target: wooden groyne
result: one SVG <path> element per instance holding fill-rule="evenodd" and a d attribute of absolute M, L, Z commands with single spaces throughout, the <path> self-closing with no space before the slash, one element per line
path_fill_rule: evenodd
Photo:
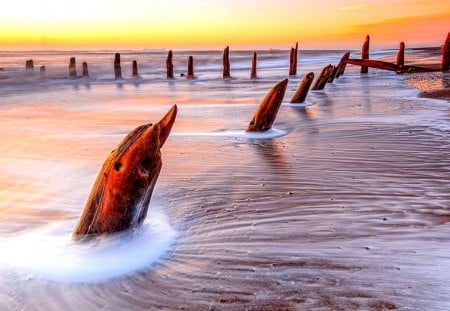
<path fill-rule="evenodd" d="M 251 70 L 250 79 L 257 79 L 257 54 L 255 51 L 253 54 Z"/>
<path fill-rule="evenodd" d="M 69 77 L 73 78 L 77 76 L 76 65 L 76 61 L 75 57 L 71 57 L 69 63 Z"/>
<path fill-rule="evenodd" d="M 370 59 L 369 58 L 369 53 L 370 37 L 371 36 L 367 35 L 362 47 L 361 55 L 361 59 L 366 60 Z M 361 66 L 360 73 L 364 74 L 368 73 L 368 66 Z"/>
<path fill-rule="evenodd" d="M 132 65 L 132 78 L 137 79 L 139 76 L 137 62 L 136 60 L 133 60 Z"/>
<path fill-rule="evenodd" d="M 121 80 L 122 78 L 122 74 L 120 60 L 120 53 L 116 53 L 115 55 L 114 64 L 114 71 L 115 79 L 117 80 Z"/>
<path fill-rule="evenodd" d="M 187 79 L 193 79 L 195 78 L 194 73 L 194 67 L 193 60 L 193 56 L 189 56 L 188 61 L 188 68 Z"/>
<path fill-rule="evenodd" d="M 223 79 L 231 78 L 230 70 L 229 51 L 229 46 L 228 46 L 224 49 L 223 54 L 222 60 L 223 66 Z"/>
<path fill-rule="evenodd" d="M 289 74 L 290 76 L 295 75 L 297 74 L 297 70 L 298 52 L 298 42 L 296 42 L 295 48 L 293 47 L 291 47 L 289 59 L 290 66 L 289 67 Z"/>
<path fill-rule="evenodd" d="M 311 85 L 314 79 L 314 72 L 310 72 L 304 76 L 302 80 L 299 84 L 295 93 L 290 102 L 291 103 L 302 103 L 304 102 L 309 91 Z"/>
<path fill-rule="evenodd" d="M 88 66 L 87 62 L 83 62 L 82 65 L 82 77 L 85 78 L 89 78 Z"/>
<path fill-rule="evenodd" d="M 167 79 L 172 79 L 174 78 L 173 69 L 173 59 L 172 61 L 173 55 L 172 50 L 169 50 L 168 55 L 166 61 L 166 73 Z"/>

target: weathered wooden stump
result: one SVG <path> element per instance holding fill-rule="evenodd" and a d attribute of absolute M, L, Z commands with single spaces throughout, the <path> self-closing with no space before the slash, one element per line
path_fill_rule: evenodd
<path fill-rule="evenodd" d="M 297 74 L 297 70 L 298 54 L 298 43 L 297 41 L 295 47 L 294 52 L 294 56 L 293 71 L 293 75 L 296 75 Z"/>
<path fill-rule="evenodd" d="M 350 56 L 350 52 L 345 52 L 347 53 L 344 53 L 339 62 L 337 66 L 338 70 L 337 68 L 336 77 L 338 78 L 342 75 L 344 74 L 347 62 L 346 61 Z"/>
<path fill-rule="evenodd" d="M 46 78 L 46 68 L 45 66 L 41 66 L 40 69 L 40 77 L 44 79 Z"/>
<path fill-rule="evenodd" d="M 87 62 L 83 62 L 82 65 L 82 77 L 87 78 L 89 78 L 88 66 Z"/>
<path fill-rule="evenodd" d="M 174 78 L 173 71 L 173 59 L 172 61 L 173 55 L 172 50 L 169 50 L 168 55 L 166 61 L 166 67 L 167 75 L 167 79 L 172 79 Z"/>
<path fill-rule="evenodd" d="M 250 79 L 256 79 L 257 77 L 257 54 L 258 53 L 254 52 L 252 61 L 252 65 L 251 70 Z"/>
<path fill-rule="evenodd" d="M 136 78 L 135 79 L 139 77 L 138 71 L 137 62 L 136 60 L 133 60 L 132 65 L 132 78 Z"/>
<path fill-rule="evenodd" d="M 400 41 L 399 50 L 397 54 L 397 66 L 401 67 L 404 66 L 404 61 L 405 43 Z"/>
<path fill-rule="evenodd" d="M 442 72 L 448 72 L 450 69 L 450 31 L 447 36 L 446 40 L 443 46 L 442 59 Z"/>
<path fill-rule="evenodd" d="M 273 87 L 265 97 L 260 104 L 255 112 L 253 117 L 248 126 L 246 130 L 247 132 L 264 131 L 269 130 L 272 126 L 282 102 L 288 83 L 288 79 L 285 79 Z"/>
<path fill-rule="evenodd" d="M 338 69 L 337 66 L 333 66 L 333 70 L 331 72 L 327 81 L 327 83 L 333 83 L 334 79 L 335 79 L 336 75 Z"/>
<path fill-rule="evenodd" d="M 139 226 L 145 219 L 154 187 L 162 166 L 162 162 L 160 150 L 169 136 L 177 114 L 177 107 L 173 106 L 168 112 L 158 123 L 141 125 L 127 135 L 115 150 L 111 152 L 100 171 L 81 215 L 73 231 L 73 238 L 78 239 L 88 236 L 118 232 Z"/>
<path fill-rule="evenodd" d="M 369 52 L 370 40 L 370 36 L 368 35 L 367 34 L 366 39 L 362 47 L 361 55 L 361 59 L 369 59 Z M 367 72 L 368 74 L 368 67 L 364 66 L 361 66 L 360 73 L 366 74 Z"/>
<path fill-rule="evenodd" d="M 26 60 L 26 67 L 25 65 L 26 71 L 30 72 L 33 72 L 34 70 L 34 63 L 32 59 L 28 60 Z"/>
<path fill-rule="evenodd" d="M 116 53 L 115 55 L 114 64 L 114 69 L 115 79 L 118 80 L 122 79 L 122 74 L 120 60 L 120 53 Z"/>
<path fill-rule="evenodd" d="M 304 76 L 302 80 L 299 84 L 295 93 L 290 102 L 291 103 L 302 103 L 304 102 L 309 91 L 311 85 L 314 79 L 314 72 L 310 72 Z"/>
<path fill-rule="evenodd" d="M 71 57 L 70 59 L 69 66 L 69 77 L 71 77 L 72 78 L 77 76 L 76 65 L 76 61 L 75 57 Z"/>
<path fill-rule="evenodd" d="M 323 68 L 315 82 L 311 89 L 314 90 L 323 90 L 328 80 L 334 69 L 334 66 L 330 64 Z"/>
<path fill-rule="evenodd" d="M 189 56 L 188 61 L 188 68 L 187 79 L 193 79 L 195 78 L 194 74 L 194 70 L 193 57 L 191 56 Z"/>
<path fill-rule="evenodd" d="M 226 79 L 231 77 L 230 73 L 230 69 L 229 52 L 229 46 L 228 46 L 224 49 L 223 54 L 222 60 L 223 64 L 223 79 Z"/>

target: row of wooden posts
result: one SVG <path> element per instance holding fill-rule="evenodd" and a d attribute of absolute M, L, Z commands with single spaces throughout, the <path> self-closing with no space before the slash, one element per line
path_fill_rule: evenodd
<path fill-rule="evenodd" d="M 442 59 L 441 64 L 421 65 L 405 65 L 405 44 L 401 41 L 398 53 L 396 63 L 374 60 L 369 59 L 370 38 L 368 34 L 362 46 L 361 59 L 350 59 L 350 52 L 344 53 L 336 67 L 330 64 L 323 68 L 313 85 L 314 76 L 314 72 L 307 73 L 299 84 L 296 93 L 290 102 L 297 103 L 304 102 L 309 89 L 316 90 L 323 90 L 327 83 L 331 83 L 337 78 L 343 75 L 347 64 L 359 65 L 361 74 L 367 74 L 369 67 L 386 70 L 394 71 L 398 73 L 429 72 L 437 71 L 448 72 L 450 65 L 450 33 L 449 33 L 443 46 Z M 289 58 L 290 62 L 289 71 L 289 75 L 297 75 L 298 43 L 294 47 L 291 48 Z M 231 78 L 230 70 L 229 51 L 228 45 L 224 50 L 222 58 L 223 68 L 223 79 Z M 174 79 L 173 66 L 173 53 L 170 49 L 166 58 L 167 79 Z M 120 61 L 120 54 L 116 52 L 114 60 L 114 72 L 116 81 L 123 79 Z M 257 79 L 257 53 L 254 51 L 252 62 L 250 77 L 252 79 Z M 189 55 L 188 64 L 187 79 L 195 79 L 193 57 Z M 75 57 L 71 57 L 69 64 L 69 77 L 73 78 L 77 76 Z M 138 78 L 139 77 L 136 59 L 132 61 L 132 78 Z M 89 77 L 88 66 L 86 62 L 82 62 L 82 77 Z M 33 60 L 26 60 L 26 71 L 34 71 Z M 41 77 L 45 77 L 45 66 L 41 66 L 40 71 Z"/>

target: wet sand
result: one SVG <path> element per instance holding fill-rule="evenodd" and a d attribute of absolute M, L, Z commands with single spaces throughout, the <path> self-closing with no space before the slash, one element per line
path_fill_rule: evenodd
<path fill-rule="evenodd" d="M 171 103 L 179 103 L 179 115 L 171 136 L 162 150 L 163 166 L 152 200 L 152 206 L 163 207 L 179 236 L 173 248 L 158 264 L 133 274 L 97 283 L 73 283 L 49 281 L 16 271 L 5 270 L 0 277 L 0 309 L 67 310 L 105 309 L 110 310 L 309 310 L 448 310 L 450 306 L 450 248 L 447 242 L 450 235 L 450 145 L 449 140 L 450 118 L 448 102 L 417 97 L 419 92 L 410 88 L 409 77 L 374 71 L 363 77 L 350 67 L 346 75 L 321 92 L 314 92 L 307 98 L 311 105 L 304 108 L 283 104 L 274 126 L 288 135 L 267 140 L 251 140 L 227 135 L 227 131 L 244 129 L 259 101 L 278 76 L 256 82 L 230 81 L 177 82 L 176 86 L 162 82 L 138 86 L 126 85 L 117 92 L 107 85 L 93 85 L 91 90 L 52 90 L 67 104 L 38 111 L 15 106 L 2 110 L 2 129 L 7 138 L 0 150 L 5 155 L 0 163 L 4 176 L 1 180 L 12 203 L 3 205 L 0 219 L 2 236 L 11 236 L 39 228 L 49 221 L 77 219 L 103 158 L 128 130 L 148 119 L 157 120 Z M 98 94 L 112 93 L 119 97 L 98 105 Z M 290 100 L 300 76 L 290 81 L 285 101 Z M 83 98 L 83 103 L 75 107 L 69 104 L 73 97 Z M 212 132 L 224 136 L 208 136 Z M 38 211 L 27 212 L 32 207 Z"/>

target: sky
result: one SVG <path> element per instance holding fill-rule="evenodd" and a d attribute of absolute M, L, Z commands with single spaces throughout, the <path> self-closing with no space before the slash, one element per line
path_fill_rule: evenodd
<path fill-rule="evenodd" d="M 450 0 L 385 0 L 373 1 L 339 0 L 333 1 L 321 0 L 130 0 L 7 0 L 2 5 L 0 12 L 0 50 L 65 49 L 142 49 L 146 48 L 187 49 L 216 49 L 228 45 L 232 48 L 253 49 L 288 48 L 298 41 L 302 49 L 328 49 L 359 48 L 368 33 L 371 37 L 371 47 L 397 47 L 400 41 L 405 41 L 407 47 L 436 46 L 443 43 L 450 29 Z"/>

